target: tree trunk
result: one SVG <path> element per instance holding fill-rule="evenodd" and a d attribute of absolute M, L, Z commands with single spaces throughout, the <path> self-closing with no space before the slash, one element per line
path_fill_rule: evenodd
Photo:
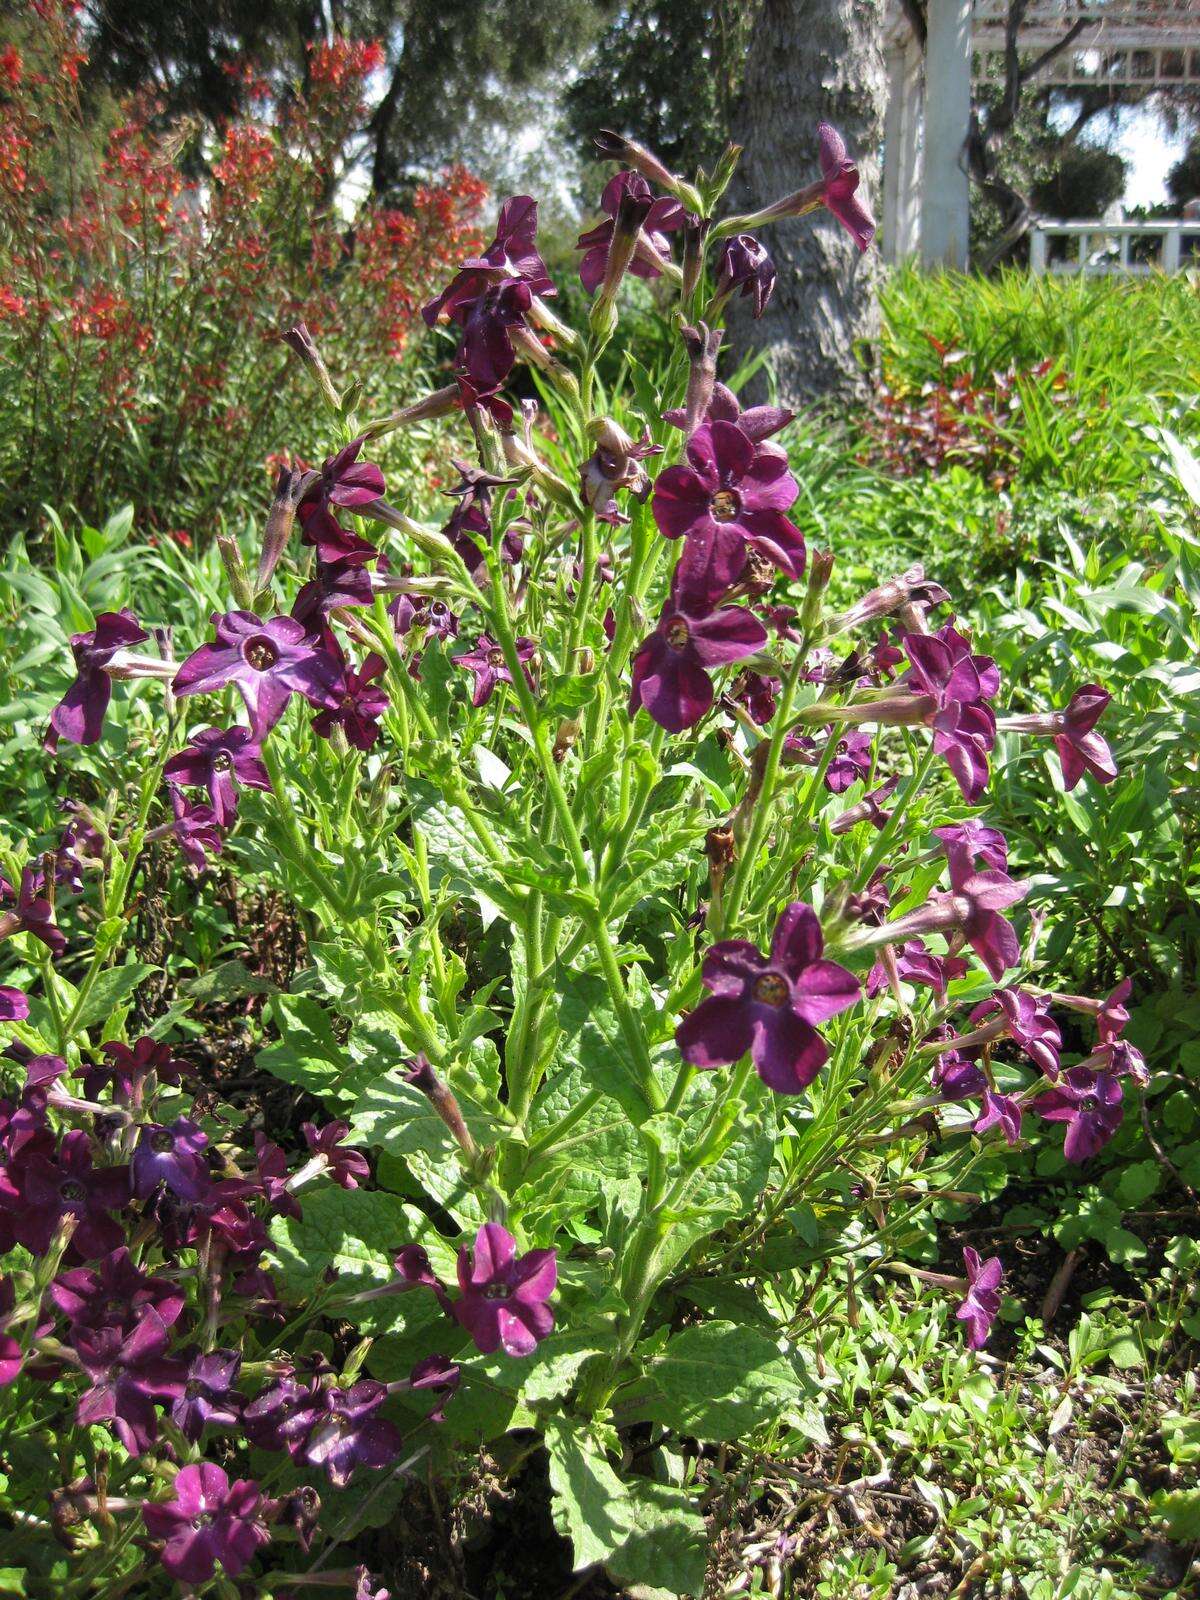
<path fill-rule="evenodd" d="M 760 209 L 817 177 L 817 122 L 825 119 L 840 131 L 862 175 L 862 192 L 877 213 L 879 202 L 879 162 L 885 94 L 881 0 L 764 0 L 752 34 L 742 96 L 732 135 L 745 148 L 731 199 L 736 211 Z M 830 214 L 821 212 L 763 229 L 761 236 L 779 271 L 775 294 L 760 322 L 751 320 L 746 299 L 731 303 L 731 337 L 736 355 L 767 350 L 784 398 L 795 404 L 862 395 L 867 383 L 856 345 L 876 338 L 878 258 L 873 246 L 864 256 Z M 765 391 L 766 379 L 760 374 L 752 387 Z"/>

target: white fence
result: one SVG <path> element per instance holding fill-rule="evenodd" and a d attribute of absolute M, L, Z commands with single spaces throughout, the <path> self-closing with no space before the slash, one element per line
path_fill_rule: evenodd
<path fill-rule="evenodd" d="M 1155 271 L 1173 273 L 1184 267 L 1200 268 L 1200 219 L 1192 221 L 1096 222 L 1038 222 L 1031 233 L 1031 270 L 1036 274 L 1050 273 L 1097 275 L 1115 274 L 1148 275 Z"/>

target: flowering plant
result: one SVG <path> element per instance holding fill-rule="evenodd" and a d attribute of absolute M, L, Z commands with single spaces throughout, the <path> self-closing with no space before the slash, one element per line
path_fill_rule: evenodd
<path fill-rule="evenodd" d="M 1042 1121 L 1064 1123 L 1067 1159 L 1085 1161 L 1111 1136 L 1142 1060 L 1125 1038 L 1127 984 L 1103 999 L 1056 993 L 1039 981 L 1028 889 L 983 810 L 998 731 L 1052 740 L 1068 787 L 1113 778 L 1099 684 L 1082 685 L 1064 708 L 1005 716 L 1000 672 L 948 610 L 953 597 L 916 567 L 835 608 L 832 553 L 806 548 L 777 408 L 745 408 L 717 378 L 720 309 L 743 285 L 761 308 L 774 280 L 753 232 L 765 220 L 826 210 L 866 248 L 873 226 L 841 139 L 822 129 L 819 180 L 752 216 L 716 217 L 738 153 L 692 185 L 633 142 L 606 134 L 603 153 L 625 164 L 580 248 L 593 306 L 586 335 L 559 322 L 528 196 L 502 205 L 495 238 L 424 309 L 454 332 L 453 382 L 384 418 L 362 418 L 307 327 L 287 334 L 330 418 L 323 466 L 282 471 L 255 559 L 230 539 L 220 544 L 229 594 L 187 651 L 130 615 L 105 615 L 72 642 L 75 668 L 49 721 L 59 760 L 103 742 L 115 683 L 130 683 L 151 738 L 131 741 L 137 778 L 107 805 L 79 806 L 57 851 L 7 860 L 0 934 L 18 952 L 17 985 L 2 990 L 11 1090 L 0 1111 L 0 1247 L 5 1249 L 0 1375 L 31 1436 L 61 1413 L 74 1422 L 49 1515 L 82 1562 L 71 1593 L 134 1581 L 136 1551 L 154 1551 L 167 1580 L 290 1594 L 317 1582 L 372 1593 L 365 1573 L 328 1567 L 335 1547 L 397 1500 L 418 1461 L 443 1470 L 515 1433 L 546 1449 L 555 1517 L 581 1568 L 602 1562 L 618 1582 L 696 1595 L 704 1588 L 705 1534 L 681 1448 L 737 1442 L 765 1422 L 820 1438 L 821 1367 L 797 1329 L 758 1310 L 798 1268 L 898 1269 L 948 1291 L 971 1348 L 982 1347 L 1002 1306 L 1003 1261 L 968 1250 L 961 1280 L 897 1262 L 937 1200 L 972 1201 L 971 1174 Z M 155 845 L 176 849 L 201 898 L 214 857 L 290 896 L 305 927 L 304 968 L 270 1003 L 278 1035 L 258 1064 L 310 1098 L 294 1152 L 195 1096 L 196 1069 L 173 1041 L 181 1009 L 129 1026 L 145 963 L 121 960 L 136 875 Z M 441 528 L 413 516 L 371 456 L 381 436 L 435 418 L 464 419 L 473 441 Z M 641 373 L 630 397 L 602 393 L 596 360 L 618 333 L 621 279 L 637 270 L 677 286 L 680 345 L 659 382 Z M 621 1437 L 652 1424 L 652 1471 L 617 1472 Z M 1059 1019 L 1084 1016 L 1095 1040 L 1070 1060 Z M 543 402 L 514 405 L 505 385 L 526 368 Z"/>

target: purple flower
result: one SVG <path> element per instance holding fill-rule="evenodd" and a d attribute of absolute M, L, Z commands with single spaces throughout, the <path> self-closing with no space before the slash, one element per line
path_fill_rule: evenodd
<path fill-rule="evenodd" d="M 724 941 L 712 946 L 705 957 L 701 977 L 711 995 L 680 1021 L 674 1036 L 685 1060 L 704 1070 L 738 1061 L 749 1049 L 759 1077 L 778 1093 L 799 1093 L 814 1079 L 829 1054 L 815 1026 L 853 1005 L 861 995 L 858 980 L 842 966 L 823 959 L 823 934 L 814 910 L 804 902 L 794 902 L 784 911 L 775 928 L 769 957 L 764 957 L 754 945 L 744 940 Z"/>
<path fill-rule="evenodd" d="M 428 1420 L 437 1423 L 444 1421 L 445 1405 L 457 1390 L 461 1376 L 460 1366 L 442 1354 L 434 1354 L 423 1359 L 414 1366 L 409 1381 L 412 1391 L 429 1391 L 438 1398 L 433 1410 L 429 1413 Z"/>
<path fill-rule="evenodd" d="M 170 1501 L 143 1504 L 143 1520 L 151 1537 L 166 1541 L 160 1560 L 167 1573 L 180 1582 L 193 1586 L 210 1580 L 219 1561 L 225 1574 L 236 1577 L 253 1559 L 258 1549 L 271 1540 L 261 1517 L 262 1499 L 256 1483 L 248 1479 L 230 1482 L 224 1470 L 213 1464 L 206 1462 L 181 1468 L 174 1481 L 174 1498 Z"/>
<path fill-rule="evenodd" d="M 953 1102 L 975 1097 L 988 1088 L 987 1077 L 976 1064 L 962 1056 L 957 1050 L 948 1050 L 937 1057 L 931 1077 L 933 1086 L 945 1101 Z"/>
<path fill-rule="evenodd" d="M 1050 1014 L 1048 998 L 1034 996 L 1018 988 L 1000 989 L 970 1012 L 970 1022 L 977 1023 L 999 1011 L 1005 1019 L 1006 1032 L 1048 1079 L 1055 1080 L 1059 1074 L 1059 1055 L 1062 1044 L 1061 1032 Z"/>
<path fill-rule="evenodd" d="M 316 576 L 300 588 L 290 614 L 312 635 L 326 638 L 328 614 L 339 608 L 367 606 L 372 603 L 375 592 L 371 574 L 361 562 L 348 559 L 343 559 L 326 564 L 319 564 Z"/>
<path fill-rule="evenodd" d="M 1019 1142 L 1022 1116 L 1021 1107 L 1015 1098 L 998 1093 L 989 1087 L 983 1091 L 981 1112 L 972 1126 L 975 1133 L 981 1134 L 996 1126 L 1000 1127 L 1008 1144 L 1013 1147 Z"/>
<path fill-rule="evenodd" d="M 891 813 L 882 808 L 878 801 L 891 797 L 898 785 L 899 779 L 895 775 L 885 780 L 883 784 L 865 794 L 861 800 L 836 816 L 830 824 L 831 832 L 836 836 L 843 835 L 862 822 L 868 821 L 878 830 L 882 830 L 890 819 Z"/>
<path fill-rule="evenodd" d="M 456 369 L 480 395 L 494 393 L 509 375 L 516 359 L 511 335 L 513 330 L 525 326 L 526 314 L 532 305 L 532 295 L 527 283 L 513 280 L 489 289 L 470 306 L 463 321 L 463 330 L 456 358 Z"/>
<path fill-rule="evenodd" d="M 203 787 L 208 791 L 216 824 L 223 829 L 231 826 L 236 817 L 238 806 L 237 785 L 270 791 L 271 782 L 261 755 L 260 742 L 248 728 L 237 726 L 228 729 L 208 728 L 195 734 L 186 748 L 168 760 L 164 768 L 164 778 L 168 784 L 185 787 Z"/>
<path fill-rule="evenodd" d="M 466 260 L 448 288 L 423 308 L 422 315 L 429 328 L 447 320 L 463 323 L 468 308 L 490 287 L 507 279 L 518 280 L 527 286 L 531 295 L 553 295 L 555 290 L 536 245 L 537 203 L 527 195 L 507 199 L 500 210 L 495 238 L 480 257 Z"/>
<path fill-rule="evenodd" d="M 6 1332 L 9 1317 L 15 1305 L 15 1290 L 11 1277 L 0 1278 L 0 1387 L 4 1387 L 14 1382 L 20 1372 L 23 1362 L 22 1346 L 18 1340 Z"/>
<path fill-rule="evenodd" d="M 934 836 L 941 841 L 945 854 L 949 856 L 952 849 L 965 853 L 974 861 L 979 861 L 988 868 L 1006 872 L 1008 863 L 1008 849 L 1005 837 L 999 830 L 984 826 L 973 818 L 968 818 L 961 822 L 932 829 Z"/>
<path fill-rule="evenodd" d="M 393 1424 L 376 1414 L 387 1398 L 387 1387 L 372 1380 L 362 1380 L 348 1389 L 319 1388 L 281 1424 L 280 1433 L 293 1458 L 313 1467 L 323 1467 L 336 1487 L 345 1487 L 357 1467 L 381 1468 L 393 1462 L 401 1449 L 401 1437 Z"/>
<path fill-rule="evenodd" d="M 986 701 L 993 698 L 999 686 L 999 674 L 991 658 L 972 655 L 967 641 L 949 623 L 934 635 L 907 634 L 903 641 L 912 667 L 902 681 L 911 692 L 926 697 L 930 704 L 929 723 L 933 730 L 935 751 L 945 758 L 967 802 L 974 804 L 988 782 L 987 754 L 995 744 L 996 719 Z"/>
<path fill-rule="evenodd" d="M 22 870 L 19 891 L 15 891 L 7 880 L 0 876 L 0 903 L 16 901 L 15 909 L 0 912 L 0 939 L 9 937 L 18 932 L 28 933 L 46 946 L 54 957 L 60 956 L 66 949 L 67 939 L 54 921 L 54 909 L 49 900 L 42 893 L 43 875 L 39 867 L 27 864 Z"/>
<path fill-rule="evenodd" d="M 1016 966 L 1020 959 L 1020 944 L 1012 924 L 1000 913 L 1024 898 L 1028 891 L 1028 883 L 1011 879 L 1005 872 L 994 869 L 976 872 L 970 854 L 952 847 L 948 855 L 948 869 L 954 896 L 964 901 L 962 927 L 968 941 L 994 981 L 999 982 L 1007 970 Z"/>
<path fill-rule="evenodd" d="M 31 1154 L 21 1167 L 19 1178 L 21 1201 L 12 1221 L 17 1240 L 37 1256 L 45 1254 L 61 1221 L 68 1216 L 77 1220 L 70 1248 L 78 1258 L 87 1259 L 110 1254 L 125 1241 L 122 1227 L 110 1213 L 125 1206 L 130 1198 L 130 1174 L 127 1166 L 94 1169 L 89 1135 L 78 1129 L 65 1134 L 54 1160 L 40 1153 Z"/>
<path fill-rule="evenodd" d="M 723 301 L 739 290 L 742 298 L 750 298 L 753 303 L 752 315 L 756 320 L 761 317 L 774 290 L 777 274 L 772 260 L 764 247 L 753 234 L 739 234 L 727 241 L 722 250 L 717 269 L 716 292 L 718 299 Z"/>
<path fill-rule="evenodd" d="M 1115 1134 L 1123 1117 L 1121 1085 L 1111 1073 L 1080 1066 L 1067 1070 L 1058 1083 L 1033 1101 L 1033 1110 L 1045 1120 L 1068 1123 L 1062 1152 L 1069 1161 L 1080 1163 L 1097 1154 Z"/>
<path fill-rule="evenodd" d="M 246 1436 L 253 1445 L 271 1451 L 282 1451 L 287 1445 L 284 1429 L 295 1415 L 314 1408 L 315 1385 L 298 1383 L 293 1376 L 288 1376 L 264 1389 L 250 1402 L 244 1406 L 241 1420 Z"/>
<path fill-rule="evenodd" d="M 860 178 L 856 165 L 849 160 L 845 143 L 841 136 L 831 125 L 823 121 L 818 124 L 819 159 L 822 175 L 823 203 L 849 233 L 860 251 L 865 251 L 874 237 L 876 225 L 872 214 L 858 193 Z"/>
<path fill-rule="evenodd" d="M 350 1124 L 344 1120 L 335 1120 L 319 1129 L 311 1121 L 301 1124 L 301 1131 L 311 1153 L 324 1159 L 325 1168 L 336 1183 L 342 1188 L 353 1189 L 371 1176 L 367 1159 L 357 1150 L 345 1148 L 343 1143 L 350 1131 Z"/>
<path fill-rule="evenodd" d="M 99 1328 L 114 1321 L 127 1330 L 130 1318 L 136 1320 L 144 1308 L 153 1307 L 164 1326 L 171 1327 L 179 1318 L 186 1302 L 182 1291 L 167 1279 L 142 1272 L 134 1263 L 127 1247 L 123 1245 L 101 1260 L 97 1267 L 75 1268 L 62 1273 L 49 1285 L 48 1298 L 55 1308 L 68 1319 L 73 1328 Z"/>
<path fill-rule="evenodd" d="M 1001 1305 L 1000 1285 L 1003 1278 L 1003 1270 L 999 1257 L 994 1257 L 982 1262 L 977 1251 L 968 1245 L 963 1251 L 963 1259 L 967 1274 L 968 1290 L 965 1298 L 956 1310 L 956 1317 L 968 1325 L 968 1346 L 972 1349 L 981 1349 L 986 1342 Z"/>
<path fill-rule="evenodd" d="M 654 630 L 641 644 L 633 659 L 629 708 L 631 717 L 642 705 L 655 722 L 675 734 L 697 723 L 711 707 L 715 695 L 708 671 L 754 654 L 764 646 L 768 637 L 762 625 L 746 608 L 730 605 L 712 611 L 701 595 L 689 591 L 688 584 L 678 582 Z"/>
<path fill-rule="evenodd" d="M 324 462 L 320 475 L 299 503 L 297 510 L 302 529 L 302 543 L 316 547 L 318 558 L 322 563 L 345 562 L 359 563 L 373 559 L 379 553 L 374 545 L 342 527 L 334 514 L 336 509 L 359 510 L 381 498 L 386 486 L 382 470 L 373 463 L 357 460 L 365 440 L 360 436 Z"/>
<path fill-rule="evenodd" d="M 907 940 L 894 950 L 894 962 L 896 973 L 900 980 L 927 987 L 934 993 L 940 1004 L 945 1002 L 948 982 L 963 976 L 968 969 L 967 960 L 957 956 L 938 956 L 929 951 L 921 939 Z M 865 991 L 871 999 L 882 992 L 887 984 L 887 970 L 881 961 L 872 966 Z"/>
<path fill-rule="evenodd" d="M 379 719 L 390 705 L 389 695 L 376 683 L 387 671 L 386 661 L 375 652 L 370 652 L 359 669 L 347 669 L 344 676 L 341 703 L 334 709 L 324 709 L 316 713 L 312 720 L 313 729 L 320 737 L 329 738 L 335 726 L 341 726 L 350 745 L 361 752 L 372 748 L 380 734 Z"/>
<path fill-rule="evenodd" d="M 0 1023 L 26 1019 L 29 1014 L 29 1001 L 24 992 L 14 987 L 0 985 Z"/>
<path fill-rule="evenodd" d="M 500 646 L 485 633 L 480 636 L 473 650 L 453 657 L 454 662 L 473 674 L 472 705 L 478 708 L 488 702 L 498 683 L 513 681 Z M 535 687 L 531 672 L 527 664 L 537 652 L 537 640 L 523 636 L 516 639 L 516 652 L 531 690 Z"/>
<path fill-rule="evenodd" d="M 146 1084 L 152 1073 L 156 1083 L 178 1086 L 185 1064 L 173 1056 L 171 1046 L 147 1036 L 141 1036 L 131 1046 L 122 1042 L 107 1042 L 100 1050 L 108 1065 L 92 1064 L 85 1069 L 83 1083 L 86 1098 L 96 1100 L 101 1090 L 111 1085 L 114 1100 L 118 1103 L 141 1106 Z"/>
<path fill-rule="evenodd" d="M 277 722 L 293 692 L 299 692 L 317 706 L 336 707 L 341 672 L 339 663 L 325 651 L 320 650 L 295 618 L 278 616 L 265 621 L 244 610 L 211 617 L 217 642 L 199 647 L 179 668 L 173 683 L 176 697 L 215 692 L 231 682 L 237 685 L 247 706 L 256 735 L 260 738 Z"/>
<path fill-rule="evenodd" d="M 651 506 L 658 529 L 668 538 L 699 539 L 712 546 L 713 558 L 728 575 L 728 587 L 740 573 L 748 546 L 791 577 L 798 578 L 804 573 L 806 550 L 803 537 L 784 514 L 797 498 L 799 488 L 782 451 L 755 443 L 737 423 L 718 421 L 700 425 L 686 445 L 688 463 L 667 468 L 656 480 Z"/>
<path fill-rule="evenodd" d="M 457 1272 L 461 1296 L 453 1303 L 452 1313 L 484 1355 L 502 1348 L 511 1357 L 531 1355 L 538 1342 L 552 1331 L 555 1319 L 547 1302 L 557 1283 L 556 1252 L 552 1249 L 532 1250 L 517 1258 L 513 1236 L 499 1223 L 485 1223 L 477 1232 L 473 1253 L 466 1245 L 459 1250 Z"/>
<path fill-rule="evenodd" d="M 579 269 L 582 286 L 590 295 L 598 288 L 604 277 L 621 201 L 627 197 L 645 205 L 636 247 L 627 270 L 644 279 L 659 278 L 663 265 L 671 263 L 670 243 L 665 235 L 682 227 L 686 214 L 679 201 L 669 197 L 654 197 L 646 179 L 636 172 L 622 171 L 609 180 L 602 193 L 600 207 L 608 219 L 578 237 L 577 248 L 584 251 Z"/>
<path fill-rule="evenodd" d="M 729 698 L 736 703 L 744 706 L 752 721 L 759 726 L 765 726 L 774 715 L 781 684 L 780 679 L 748 669 L 740 674 L 729 692 Z M 789 740 L 795 737 L 788 735 Z"/>
<path fill-rule="evenodd" d="M 70 641 L 77 671 L 76 679 L 51 714 L 51 728 L 45 742 L 47 750 L 54 751 L 60 737 L 77 744 L 88 745 L 96 743 L 101 736 L 104 718 L 111 698 L 111 671 L 131 647 L 146 641 L 149 637 L 128 608 L 115 613 L 108 612 L 98 615 L 94 631 L 74 635 Z"/>
<path fill-rule="evenodd" d="M 862 730 L 850 730 L 838 740 L 835 753 L 827 768 L 824 781 L 826 788 L 832 793 L 841 794 L 859 779 L 866 780 L 870 773 L 872 764 L 872 736 Z"/>
<path fill-rule="evenodd" d="M 183 1391 L 173 1404 L 171 1410 L 172 1420 L 190 1442 L 197 1443 L 206 1425 L 232 1427 L 238 1424 L 243 1398 L 234 1388 L 241 1366 L 241 1354 L 234 1350 L 217 1350 L 207 1354 L 196 1355 L 188 1369 Z"/>
<path fill-rule="evenodd" d="M 794 413 L 784 408 L 765 405 L 743 410 L 735 394 L 719 381 L 714 386 L 704 420 L 710 422 L 724 421 L 736 424 L 747 437 L 757 443 L 767 440 L 794 419 Z M 672 409 L 663 413 L 663 420 L 677 427 L 684 427 L 687 420 L 686 407 Z M 772 446 L 777 451 L 782 447 Z"/>
<path fill-rule="evenodd" d="M 141 1129 L 131 1162 L 131 1170 L 134 1192 L 139 1199 L 148 1199 L 162 1184 L 184 1201 L 198 1201 L 209 1187 L 207 1162 L 203 1153 L 208 1144 L 208 1138 L 196 1123 L 181 1116 L 169 1127 L 147 1123 Z"/>
<path fill-rule="evenodd" d="M 1102 785 L 1113 782 L 1119 773 L 1108 744 L 1103 736 L 1094 731 L 1096 724 L 1110 702 L 1111 696 L 1097 684 L 1086 684 L 1076 691 L 1062 716 L 1062 728 L 1054 737 L 1054 744 L 1060 760 L 1065 788 L 1069 791 L 1075 788 L 1086 772 Z"/>
<path fill-rule="evenodd" d="M 186 1372 L 182 1363 L 165 1355 L 169 1340 L 168 1329 L 152 1305 L 143 1308 L 132 1331 L 124 1335 L 114 1326 L 77 1329 L 72 1342 L 92 1385 L 79 1399 L 75 1415 L 80 1426 L 110 1422 L 124 1448 L 137 1456 L 157 1438 L 156 1402 L 173 1402 L 182 1394 Z"/>
<path fill-rule="evenodd" d="M 173 788 L 170 795 L 174 821 L 165 828 L 173 835 L 185 860 L 198 873 L 205 871 L 208 864 L 207 853 L 220 854 L 223 849 L 223 836 L 210 806 L 188 802 Z"/>

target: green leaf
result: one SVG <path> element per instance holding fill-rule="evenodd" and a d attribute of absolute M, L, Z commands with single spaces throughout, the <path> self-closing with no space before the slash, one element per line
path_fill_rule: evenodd
<path fill-rule="evenodd" d="M 737 1440 L 765 1421 L 778 1419 L 789 1409 L 801 1404 L 808 1392 L 793 1366 L 770 1337 L 734 1322 L 712 1322 L 685 1329 L 670 1339 L 663 1353 L 649 1361 L 647 1380 L 633 1386 L 637 1413 L 706 1443 Z"/>
<path fill-rule="evenodd" d="M 356 1102 L 351 1118 L 352 1139 L 382 1148 L 387 1154 L 400 1159 L 425 1190 L 455 1214 L 464 1227 L 485 1221 L 479 1200 L 471 1190 L 464 1175 L 458 1145 L 426 1095 L 405 1080 L 406 1068 L 399 1067 L 367 1084 Z M 480 1147 L 494 1142 L 499 1128 L 464 1092 L 457 1096 L 466 1125 Z"/>
<path fill-rule="evenodd" d="M 280 992 L 277 984 L 250 971 L 242 960 L 234 958 L 223 962 L 182 985 L 183 990 L 196 1001 L 203 1004 L 219 1003 L 261 994 L 276 994 Z"/>
<path fill-rule="evenodd" d="M 356 1278 L 355 1289 L 381 1286 L 393 1279 L 391 1254 L 414 1239 L 411 1208 L 398 1197 L 379 1190 L 343 1189 L 333 1183 L 318 1180 L 301 1191 L 302 1217 L 276 1217 L 270 1226 L 272 1246 L 281 1278 L 294 1297 L 300 1298 L 322 1285 L 329 1270 L 339 1278 Z M 411 1298 L 403 1294 L 397 1301 Z"/>
<path fill-rule="evenodd" d="M 555 1527 L 572 1542 L 576 1572 L 596 1564 L 604 1565 L 621 1584 L 655 1586 L 672 1596 L 699 1595 L 703 1590 L 706 1566 L 705 1525 L 683 1490 L 641 1479 L 621 1481 L 590 1434 L 563 1418 L 552 1418 L 546 1426 Z"/>
<path fill-rule="evenodd" d="M 432 877 L 437 881 L 448 881 L 456 891 L 477 901 L 486 926 L 500 913 L 512 921 L 519 921 L 523 902 L 500 877 L 463 812 L 449 803 L 436 787 L 410 777 L 408 785 L 413 807 L 413 823 L 424 833 Z"/>
<path fill-rule="evenodd" d="M 1156 1160 L 1148 1159 L 1125 1166 L 1114 1191 L 1114 1198 L 1123 1211 L 1135 1209 L 1156 1192 L 1162 1182 L 1162 1170 Z"/>
<path fill-rule="evenodd" d="M 99 975 L 81 1008 L 76 1021 L 77 1026 L 86 1029 L 107 1021 L 116 1007 L 136 991 L 147 976 L 160 970 L 156 965 L 133 962 L 123 966 L 105 969 Z"/>
<path fill-rule="evenodd" d="M 1151 1496 L 1149 1504 L 1152 1517 L 1162 1524 L 1167 1537 L 1182 1544 L 1200 1540 L 1200 1489 L 1176 1491 L 1158 1491 Z"/>
<path fill-rule="evenodd" d="M 595 974 L 577 973 L 570 975 L 561 999 L 558 1020 L 563 1033 L 561 1048 L 565 1060 L 579 1067 L 591 1085 L 619 1103 L 635 1124 L 639 1125 L 652 1115 L 653 1109 L 642 1091 L 638 1066 L 627 1044 L 614 1012 L 605 982 Z M 631 977 L 629 984 L 632 1000 L 637 981 Z"/>

